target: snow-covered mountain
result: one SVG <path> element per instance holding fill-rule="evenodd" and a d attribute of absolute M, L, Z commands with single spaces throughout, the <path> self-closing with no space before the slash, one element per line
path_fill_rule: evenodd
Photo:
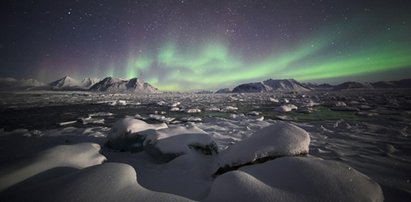
<path fill-rule="evenodd" d="M 330 84 L 326 83 L 319 84 L 315 83 L 301 83 L 308 88 L 309 88 L 313 90 L 329 90 L 333 88 L 334 86 Z"/>
<path fill-rule="evenodd" d="M 370 89 L 374 88 L 370 83 L 354 82 L 346 82 L 342 83 L 333 87 L 334 90 L 342 90 L 359 89 Z"/>
<path fill-rule="evenodd" d="M 97 83 L 90 88 L 91 91 L 106 92 L 131 92 L 150 93 L 154 93 L 158 92 L 158 89 L 140 79 L 136 78 L 133 78 L 129 80 L 127 80 L 116 78 L 110 77 L 106 77 L 106 78 Z"/>
<path fill-rule="evenodd" d="M 233 92 L 264 92 L 283 91 L 296 91 L 301 92 L 306 91 L 310 91 L 310 89 L 302 84 L 293 79 L 283 79 L 277 80 L 269 79 L 261 82 L 249 83 L 239 85 L 233 89 Z"/>
<path fill-rule="evenodd" d="M 68 76 L 66 76 L 50 83 L 49 84 L 50 88 L 54 90 L 73 89 L 78 89 L 82 87 L 81 82 L 78 81 Z"/>
<path fill-rule="evenodd" d="M 411 88 L 411 79 L 401 79 L 403 80 L 391 81 L 382 81 L 371 83 L 372 84 L 374 88 Z"/>
<path fill-rule="evenodd" d="M 97 83 L 101 81 L 100 79 L 96 78 L 87 77 L 85 78 L 81 81 L 81 85 L 82 87 L 87 89 L 91 87 Z"/>
<path fill-rule="evenodd" d="M 45 84 L 34 79 L 22 79 L 18 80 L 14 78 L 0 78 L 0 90 L 29 90 L 44 86 Z"/>

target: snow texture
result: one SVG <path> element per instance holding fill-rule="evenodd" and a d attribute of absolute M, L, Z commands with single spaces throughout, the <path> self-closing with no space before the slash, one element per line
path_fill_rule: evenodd
<path fill-rule="evenodd" d="M 150 129 L 154 129 L 154 130 L 166 128 L 168 127 L 165 123 L 159 124 L 149 124 L 141 120 L 136 119 L 132 118 L 125 118 L 116 122 L 113 127 L 111 132 L 108 136 L 109 139 L 125 138 L 132 137 L 138 135 L 140 135 L 136 133 L 146 130 Z"/>
<path fill-rule="evenodd" d="M 100 145 L 92 143 L 82 143 L 75 145 L 61 145 L 44 151 L 15 165 L 9 165 L 0 170 L 0 177 L 1 181 L 0 186 L 0 191 L 7 189 L 7 188 L 23 181 L 50 169 L 63 167 L 79 169 L 99 164 L 107 159 L 99 153 Z"/>
<path fill-rule="evenodd" d="M 333 161 L 329 161 L 308 157 L 284 157 L 261 164 L 243 167 L 239 170 L 226 173 L 216 178 L 212 185 L 211 190 L 208 196 L 204 201 L 285 201 L 289 202 L 294 201 L 373 201 L 382 202 L 384 198 L 381 188 L 378 184 L 366 176 L 346 165 Z"/>
<path fill-rule="evenodd" d="M 218 157 L 215 170 L 228 167 L 234 167 L 255 162 L 255 161 L 267 158 L 273 158 L 285 156 L 291 156 L 307 154 L 309 150 L 310 138 L 309 134 L 303 129 L 292 124 L 282 122 L 278 122 L 270 126 L 265 127 L 255 133 L 248 138 L 241 141 L 229 147 L 220 153 Z"/>
<path fill-rule="evenodd" d="M 136 172 L 130 165 L 118 163 L 105 163 L 105 164 L 94 166 L 79 170 L 68 171 L 65 175 L 54 178 L 50 176 L 37 183 L 31 182 L 27 184 L 23 189 L 15 188 L 3 194 L 0 198 L 6 199 L 9 201 L 86 201 L 94 202 L 107 201 L 192 201 L 175 195 L 151 191 L 138 184 Z M 24 194 L 18 194 L 24 191 Z"/>
<path fill-rule="evenodd" d="M 193 125 L 188 125 L 187 127 L 179 126 L 171 126 L 168 128 L 156 130 L 148 130 L 142 133 L 146 137 L 143 144 L 144 146 L 144 150 L 156 159 L 163 161 L 169 161 L 180 155 L 186 154 L 190 153 L 194 151 L 207 155 L 212 155 L 218 153 L 218 148 L 212 137 L 205 132 L 199 128 Z"/>

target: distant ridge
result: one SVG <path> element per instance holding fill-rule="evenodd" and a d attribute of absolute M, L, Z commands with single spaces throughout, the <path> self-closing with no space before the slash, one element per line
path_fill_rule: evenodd
<path fill-rule="evenodd" d="M 375 88 L 411 88 L 411 79 L 401 79 L 403 80 L 391 81 L 382 81 L 371 83 L 374 87 Z"/>
<path fill-rule="evenodd" d="M 235 87 L 232 91 L 232 92 L 239 93 L 244 93 L 263 92 L 286 91 L 297 91 L 299 92 L 310 91 L 311 89 L 307 87 L 293 79 L 280 79 L 276 80 L 272 79 L 270 79 L 260 82 L 249 83 L 241 84 Z"/>
<path fill-rule="evenodd" d="M 371 89 L 375 87 L 372 84 L 364 82 L 354 82 L 350 81 L 352 82 L 345 82 L 340 84 L 333 87 L 333 90 L 342 90 L 359 89 Z"/>
<path fill-rule="evenodd" d="M 159 90 L 150 84 L 139 78 L 123 79 L 111 77 L 107 77 L 103 79 L 93 78 L 87 77 L 80 81 L 77 80 L 69 76 L 65 76 L 47 84 L 46 84 L 34 79 L 17 79 L 9 77 L 4 78 L 0 78 L 0 91 L 54 90 L 55 91 L 75 91 L 73 90 L 85 91 L 121 93 L 156 93 L 160 92 Z M 405 79 L 392 81 L 362 82 L 351 81 L 342 83 L 337 85 L 333 85 L 325 83 L 320 84 L 310 83 L 301 83 L 293 79 L 269 79 L 264 81 L 247 83 L 241 84 L 237 86 L 232 90 L 228 88 L 222 88 L 214 92 L 217 93 L 233 93 L 272 92 L 281 91 L 304 92 L 314 90 L 320 90 L 324 91 L 333 90 L 350 90 L 373 89 L 411 89 L 411 79 Z M 194 93 L 213 93 L 213 91 L 207 90 L 199 90 Z"/>
<path fill-rule="evenodd" d="M 0 78 L 0 90 L 5 91 L 25 90 L 30 90 L 44 86 L 45 86 L 45 84 L 34 79 L 23 79 L 19 80 L 12 78 Z"/>
<path fill-rule="evenodd" d="M 158 89 L 140 79 L 136 78 L 133 78 L 129 80 L 127 80 L 116 78 L 111 77 L 107 77 L 102 80 L 94 85 L 90 88 L 91 91 L 106 92 L 129 92 L 150 93 L 155 93 L 159 92 Z"/>

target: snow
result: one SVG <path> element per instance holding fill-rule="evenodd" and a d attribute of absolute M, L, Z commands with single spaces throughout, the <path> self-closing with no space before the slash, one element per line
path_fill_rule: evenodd
<path fill-rule="evenodd" d="M 126 138 L 131 137 L 138 135 L 137 133 L 145 130 L 152 129 L 156 130 L 165 128 L 169 127 L 164 123 L 160 124 L 149 124 L 141 120 L 136 119 L 132 118 L 125 118 L 116 122 L 113 127 L 111 132 L 108 137 L 108 139 Z"/>
<path fill-rule="evenodd" d="M 284 104 L 286 105 L 282 105 L 276 108 L 275 110 L 279 112 L 289 112 L 293 110 L 297 110 L 298 108 L 298 107 L 292 104 Z"/>
<path fill-rule="evenodd" d="M 129 80 L 120 79 L 120 78 L 107 77 L 90 87 L 91 92 L 92 91 L 118 93 L 118 92 L 139 93 L 156 93 L 158 90 L 154 87 L 140 79 L 136 78 L 133 78 Z"/>
<path fill-rule="evenodd" d="M 96 201 L 192 201 L 183 197 L 170 194 L 152 191 L 145 188 L 138 184 L 136 171 L 130 165 L 118 163 L 105 163 L 105 164 L 93 166 L 79 170 L 67 171 L 65 175 L 58 177 L 49 176 L 37 183 L 32 182 L 28 183 L 21 191 L 18 187 L 3 194 L 4 199 L 15 201 L 88 201 L 92 202 Z M 24 190 L 24 195 L 19 193 Z"/>
<path fill-rule="evenodd" d="M 127 105 L 127 101 L 123 100 L 117 100 L 110 102 L 109 105 L 112 106 L 123 106 Z"/>
<path fill-rule="evenodd" d="M 80 82 L 75 79 L 68 76 L 66 76 L 62 78 L 50 83 L 49 86 L 53 89 L 57 89 L 74 88 L 79 88 L 81 86 L 81 82 Z"/>
<path fill-rule="evenodd" d="M 180 108 L 176 107 L 173 107 L 169 110 L 173 112 L 181 111 Z"/>
<path fill-rule="evenodd" d="M 79 169 L 99 164 L 101 164 L 106 158 L 99 153 L 100 145 L 92 143 L 83 143 L 75 145 L 61 145 L 41 152 L 33 157 L 27 159 L 15 164 L 8 165 L 0 170 L 0 178 L 2 183 L 0 183 L 0 192 L 14 185 L 41 173 L 54 168 L 65 167 Z"/>
<path fill-rule="evenodd" d="M 162 122 L 168 123 L 174 120 L 175 118 L 170 117 L 166 117 L 162 115 L 156 114 L 150 114 L 148 118 L 151 119 L 156 120 Z"/>
<path fill-rule="evenodd" d="M 202 118 L 198 117 L 191 116 L 189 117 L 183 117 L 179 120 L 186 122 L 201 122 L 202 120 Z"/>
<path fill-rule="evenodd" d="M 108 200 L 155 201 L 192 199 L 198 201 L 294 201 L 379 201 L 382 197 L 381 190 L 375 182 L 380 184 L 387 201 L 408 201 L 411 197 L 409 154 L 411 132 L 410 111 L 410 94 L 390 90 L 383 94 L 379 91 L 361 93 L 348 91 L 289 93 L 227 94 L 174 94 L 170 93 L 151 95 L 133 94 L 74 92 L 23 92 L 4 94 L 0 98 L 1 113 L 0 122 L 0 185 L 3 181 L 2 174 L 10 174 L 43 158 L 37 153 L 47 151 L 57 145 L 68 146 L 79 143 L 92 144 L 97 143 L 103 148 L 100 155 L 96 150 L 95 157 L 103 155 L 108 159 L 102 164 L 93 163 L 94 156 L 86 161 L 92 166 L 79 168 L 65 167 L 55 167 L 29 177 L 0 193 L 0 201 L 66 201 L 82 200 L 87 201 Z M 310 136 L 309 155 L 284 156 L 258 150 L 265 147 L 269 151 L 280 150 L 274 137 L 277 132 L 266 135 L 265 141 L 256 141 L 259 131 L 281 123 L 294 125 L 305 130 Z M 157 143 L 170 141 L 177 136 L 181 139 L 170 144 L 163 144 L 161 148 L 172 149 L 161 154 L 183 151 L 168 161 L 162 161 L 159 156 L 144 148 L 142 142 L 150 130 L 154 135 L 161 131 L 167 136 L 174 134 L 164 127 L 174 128 L 178 126 L 188 130 L 197 127 L 217 144 L 219 154 L 204 155 L 200 147 L 190 147 L 188 142 L 206 142 L 202 134 L 193 138 L 177 133 L 173 136 L 158 140 L 150 135 Z M 296 113 L 277 113 L 274 108 L 281 105 L 270 101 L 269 97 L 278 99 L 281 104 L 288 102 L 298 106 Z M 178 107 L 184 111 L 191 108 L 205 109 L 203 113 L 193 114 L 169 112 L 175 102 L 182 102 Z M 331 110 L 339 100 L 347 105 L 362 110 L 358 113 Z M 150 114 L 154 117 L 171 116 L 178 120 L 165 124 L 156 124 L 160 119 L 150 118 Z M 123 100 L 128 103 L 124 106 L 106 106 L 109 101 Z M 194 123 L 180 122 L 192 115 L 203 121 Z M 221 113 L 227 105 L 238 107 L 236 112 Z M 227 164 L 232 168 L 216 175 L 216 170 Z M 298 141 L 280 145 L 296 149 Z M 81 124 L 82 120 L 87 121 L 105 119 L 100 123 Z M 118 143 L 117 148 L 107 147 L 109 141 Z M 75 121 L 70 125 L 60 126 L 56 123 Z M 288 123 L 275 120 L 280 114 Z M 145 122 L 126 117 L 135 115 Z M 312 114 L 298 113 L 304 110 L 312 111 Z M 288 138 L 295 138 L 294 135 L 283 135 Z M 370 178 L 358 173 L 356 169 Z M 264 154 L 272 155 L 260 158 Z M 313 157 L 322 157 L 324 161 Z M 69 156 L 74 153 L 64 152 Z"/>
<path fill-rule="evenodd" d="M 202 153 L 206 155 L 212 155 L 219 152 L 216 144 L 211 136 L 210 136 L 204 131 L 194 125 L 187 125 L 186 127 L 180 126 L 171 126 L 167 128 L 156 130 L 149 130 L 142 133 L 146 136 L 143 144 L 144 150 L 155 158 L 160 160 L 169 161 L 176 157 L 181 155 L 190 153 L 194 151 Z"/>
<path fill-rule="evenodd" d="M 229 112 L 238 110 L 238 108 L 233 106 L 227 106 L 223 108 L 223 111 Z"/>
<path fill-rule="evenodd" d="M 247 113 L 247 115 L 256 116 L 262 115 L 260 114 L 262 113 L 255 111 L 251 111 Z"/>
<path fill-rule="evenodd" d="M 270 96 L 269 101 L 275 103 L 279 103 L 279 100 L 276 98 L 271 97 Z"/>
<path fill-rule="evenodd" d="M 334 161 L 327 161 L 310 157 L 284 157 L 261 164 L 243 167 L 236 171 L 229 172 L 217 177 L 212 186 L 209 195 L 204 201 L 383 201 L 384 197 L 381 189 L 379 185 L 371 179 L 350 167 Z"/>
<path fill-rule="evenodd" d="M 300 92 L 309 91 L 311 90 L 305 87 L 305 86 L 293 79 L 285 79 L 277 80 L 269 79 L 264 81 L 251 83 L 241 84 L 235 87 L 232 92 L 248 92 L 246 93 L 255 92 L 265 92 L 284 91 L 293 91 Z"/>
<path fill-rule="evenodd" d="M 295 125 L 283 122 L 277 122 L 275 124 L 265 127 L 251 135 L 250 137 L 229 147 L 220 153 L 216 162 L 215 168 L 216 172 L 220 168 L 229 167 L 233 167 L 255 162 L 260 159 L 281 157 L 284 156 L 293 156 L 297 155 L 308 154 L 310 141 L 310 136 L 305 130 Z"/>
<path fill-rule="evenodd" d="M 186 112 L 187 113 L 201 113 L 201 109 L 195 108 L 189 108 L 191 109 L 187 109 Z"/>
<path fill-rule="evenodd" d="M 157 129 L 167 128 L 168 127 L 165 123 L 159 124 L 149 124 L 141 120 L 132 118 L 125 118 L 116 122 L 112 128 L 112 129 L 107 137 L 108 141 L 107 140 L 106 146 L 116 150 L 138 152 L 142 151 L 142 143 L 146 137 L 140 132 L 147 130 L 152 129 L 156 130 Z"/>

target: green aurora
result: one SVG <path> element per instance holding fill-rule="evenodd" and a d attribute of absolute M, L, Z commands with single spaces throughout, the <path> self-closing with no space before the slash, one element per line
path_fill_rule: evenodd
<path fill-rule="evenodd" d="M 358 76 L 389 71 L 398 71 L 411 68 L 411 47 L 410 42 L 402 42 L 395 39 L 401 39 L 404 32 L 388 33 L 393 30 L 384 30 L 378 35 L 362 41 L 352 39 L 348 34 L 356 34 L 348 31 L 345 37 L 342 33 L 337 34 L 329 29 L 323 31 L 310 39 L 287 48 L 273 49 L 273 53 L 250 59 L 246 54 L 239 54 L 231 48 L 228 42 L 220 40 L 209 40 L 201 44 L 190 45 L 188 49 L 172 40 L 167 41 L 154 51 L 149 51 L 129 56 L 124 77 L 128 78 L 141 77 L 160 89 L 168 91 L 204 89 L 232 86 L 241 82 L 257 81 L 272 78 L 292 78 L 302 81 L 320 81 L 326 79 L 340 78 L 354 76 Z M 161 72 L 162 78 L 152 72 L 153 68 Z M 359 43 L 357 45 L 345 45 L 344 40 L 352 40 L 351 44 Z M 360 32 L 364 30 L 356 30 Z"/>

